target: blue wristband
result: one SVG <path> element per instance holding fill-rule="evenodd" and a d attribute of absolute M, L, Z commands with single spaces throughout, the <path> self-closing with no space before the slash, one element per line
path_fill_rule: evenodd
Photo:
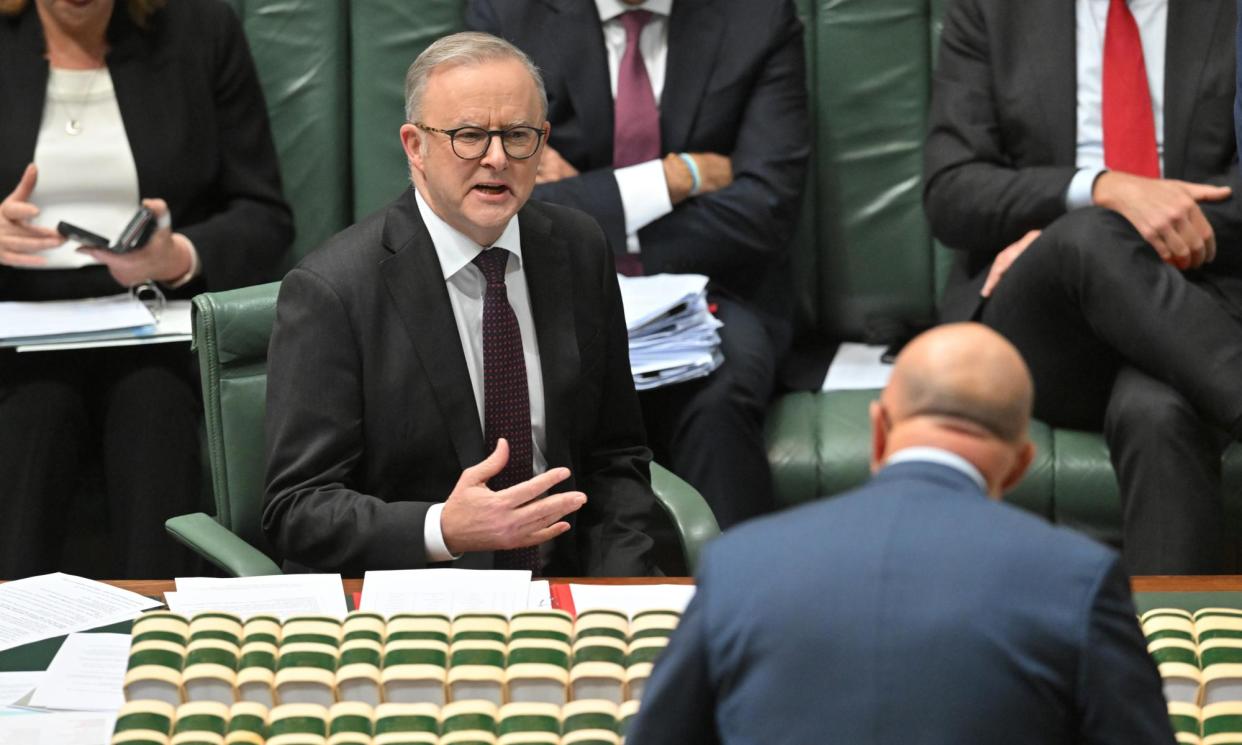
<path fill-rule="evenodd" d="M 699 169 L 693 157 L 686 153 L 679 153 L 678 156 L 686 165 L 690 171 L 692 178 L 692 186 L 690 192 L 690 196 L 694 196 L 699 193 L 701 185 L 701 177 Z"/>

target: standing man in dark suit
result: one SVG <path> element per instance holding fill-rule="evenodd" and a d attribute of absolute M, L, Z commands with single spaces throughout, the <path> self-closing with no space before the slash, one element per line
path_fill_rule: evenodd
<path fill-rule="evenodd" d="M 283 281 L 269 355 L 267 426 L 268 482 L 263 529 L 288 564 L 357 574 L 369 569 L 414 568 L 447 561 L 469 568 L 503 567 L 559 575 L 643 575 L 651 572 L 646 521 L 654 506 L 640 414 L 629 372 L 623 311 L 610 255 L 597 223 L 575 210 L 528 202 L 548 127 L 542 81 L 526 56 L 499 38 L 467 32 L 433 43 L 411 66 L 406 82 L 406 123 L 399 129 L 414 186 L 377 214 L 339 234 L 299 264 Z"/>
<path fill-rule="evenodd" d="M 1017 351 L 999 335 L 977 324 L 958 324 L 933 330 L 911 342 L 898 358 L 890 384 L 871 406 L 873 480 L 855 491 L 748 524 L 710 544 L 703 560 L 696 594 L 654 672 L 627 740 L 645 745 L 715 743 L 1005 743 L 1009 745 L 1174 743 L 1159 679 L 1136 619 L 1127 581 L 1116 553 L 1086 538 L 999 502 L 1000 495 L 1020 479 L 1034 455 L 1026 434 L 1032 398 L 1030 377 Z"/>
<path fill-rule="evenodd" d="M 947 321 L 975 318 L 1001 331 L 1021 350 L 1032 370 L 1037 392 L 1035 414 L 1052 425 L 1104 431 L 1121 487 L 1125 560 L 1132 573 L 1205 573 L 1223 568 L 1220 454 L 1229 437 L 1242 434 L 1242 217 L 1242 207 L 1229 188 L 1237 176 L 1237 158 L 1230 111 L 1234 85 L 1232 0 L 1065 0 L 956 0 L 946 12 L 925 153 L 925 205 L 935 236 L 957 251 L 940 310 Z"/>
<path fill-rule="evenodd" d="M 789 346 L 792 299 L 786 249 L 794 229 L 809 148 L 802 30 L 791 1 L 721 0 L 469 0 L 466 25 L 504 37 L 529 54 L 547 78 L 552 129 L 534 198 L 582 208 L 600 221 L 623 273 L 698 273 L 710 277 L 709 296 L 722 323 L 723 366 L 706 378 L 640 393 L 646 426 L 658 459 L 697 488 L 709 502 L 722 529 L 774 508 L 762 425 L 780 361 Z"/>

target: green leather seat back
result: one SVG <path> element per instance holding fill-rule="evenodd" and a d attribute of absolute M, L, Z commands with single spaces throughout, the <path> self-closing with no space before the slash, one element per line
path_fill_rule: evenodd
<path fill-rule="evenodd" d="M 404 122 L 404 78 L 408 67 L 427 46 L 441 36 L 463 29 L 464 0 L 367 0 L 349 4 L 349 25 L 351 41 L 351 94 L 350 109 L 352 136 L 353 215 L 356 220 L 385 205 L 399 194 L 409 183 L 409 172 L 399 138 L 399 128 Z"/>
<path fill-rule="evenodd" d="M 266 363 L 269 337 L 274 320 L 279 283 L 270 283 L 225 292 L 201 294 L 194 299 L 194 335 L 202 383 L 209 454 L 217 521 L 247 542 L 271 556 L 272 552 L 260 528 L 265 479 L 264 421 L 266 388 Z"/>
<path fill-rule="evenodd" d="M 294 244 L 282 267 L 290 268 L 305 254 L 352 221 L 348 141 L 349 128 L 347 11 L 345 4 L 320 0 L 229 0 L 241 18 L 264 91 L 281 168 L 284 193 L 293 210 L 296 232 Z"/>

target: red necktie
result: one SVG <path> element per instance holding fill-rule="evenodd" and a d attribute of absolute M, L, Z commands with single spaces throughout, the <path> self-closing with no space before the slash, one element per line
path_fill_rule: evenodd
<path fill-rule="evenodd" d="M 1160 178 L 1160 172 L 1151 99 L 1138 26 L 1124 0 L 1111 0 L 1104 41 L 1102 114 L 1105 166 L 1110 169 L 1152 178 Z"/>
<path fill-rule="evenodd" d="M 661 146 L 659 112 L 639 45 L 642 30 L 652 17 L 650 11 L 636 10 L 623 13 L 619 18 L 626 31 L 626 46 L 618 68 L 617 90 L 614 109 L 614 141 L 613 168 L 619 168 L 661 158 Z M 615 255 L 617 270 L 625 275 L 634 276 L 643 274 L 640 258 L 635 254 L 619 253 Z"/>
<path fill-rule="evenodd" d="M 492 490 L 499 491 L 533 477 L 533 455 L 529 395 L 525 362 L 519 325 L 507 297 L 505 270 L 509 254 L 506 249 L 492 248 L 479 253 L 472 261 L 482 272 L 486 280 L 482 319 L 484 371 L 484 420 L 485 438 L 489 452 L 494 449 L 499 438 L 504 437 L 509 445 L 509 460 L 504 469 L 488 482 Z M 527 569 L 537 574 L 540 568 L 538 546 L 496 551 L 495 566 L 500 569 Z"/>

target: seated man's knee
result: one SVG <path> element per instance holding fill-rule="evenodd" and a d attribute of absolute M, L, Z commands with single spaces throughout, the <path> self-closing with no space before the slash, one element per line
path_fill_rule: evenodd
<path fill-rule="evenodd" d="M 1183 442 L 1199 441 L 1204 447 L 1216 447 L 1216 439 L 1212 427 L 1183 395 L 1170 386 L 1135 370 L 1125 368 L 1119 373 L 1105 413 L 1104 428 L 1106 439 L 1112 443 L 1123 437 L 1133 442 L 1148 442 L 1155 448 L 1174 439 Z"/>

